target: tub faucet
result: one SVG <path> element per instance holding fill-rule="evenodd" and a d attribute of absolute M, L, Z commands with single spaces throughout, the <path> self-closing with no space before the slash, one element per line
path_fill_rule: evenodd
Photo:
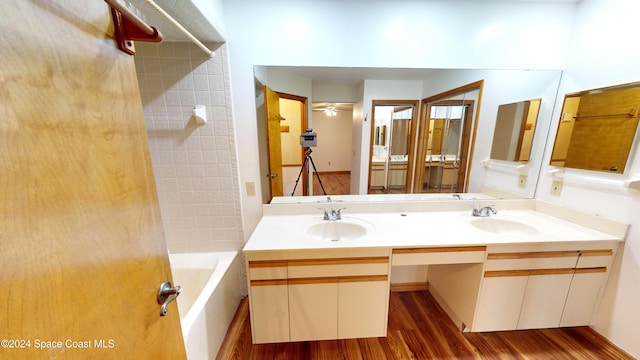
<path fill-rule="evenodd" d="M 452 197 L 457 200 L 462 200 L 462 199 L 461 195 L 457 194 L 453 194 Z"/>
<path fill-rule="evenodd" d="M 474 207 L 472 211 L 472 216 L 479 217 L 488 217 L 492 214 L 490 213 L 497 214 L 497 210 L 492 206 L 486 206 L 484 207 Z"/>

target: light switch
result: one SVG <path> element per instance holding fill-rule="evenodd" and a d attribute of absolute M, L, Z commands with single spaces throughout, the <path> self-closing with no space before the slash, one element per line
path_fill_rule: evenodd
<path fill-rule="evenodd" d="M 246 182 L 246 188 L 247 196 L 256 196 L 256 191 L 255 182 Z"/>
<path fill-rule="evenodd" d="M 562 181 L 556 180 L 552 182 L 551 189 L 551 195 L 558 196 L 562 195 L 561 194 L 563 183 Z"/>
<path fill-rule="evenodd" d="M 520 175 L 518 181 L 518 187 L 521 188 L 525 188 L 526 186 L 527 179 L 527 175 Z"/>

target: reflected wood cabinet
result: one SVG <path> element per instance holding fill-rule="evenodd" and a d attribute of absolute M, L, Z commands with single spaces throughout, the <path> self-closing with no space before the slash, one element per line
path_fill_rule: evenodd
<path fill-rule="evenodd" d="M 389 292 L 389 249 L 361 249 L 350 251 L 313 250 L 288 252 L 278 255 L 271 253 L 257 253 L 247 254 L 247 269 L 249 288 L 250 315 L 252 326 L 253 343 L 265 343 L 375 337 L 386 336 Z"/>

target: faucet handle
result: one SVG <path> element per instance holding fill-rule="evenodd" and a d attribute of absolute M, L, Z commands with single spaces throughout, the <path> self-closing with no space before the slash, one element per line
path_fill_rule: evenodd
<path fill-rule="evenodd" d="M 323 217 L 324 220 L 329 220 L 329 214 L 327 210 L 323 208 L 317 208 L 318 210 L 322 210 L 324 212 Z"/>

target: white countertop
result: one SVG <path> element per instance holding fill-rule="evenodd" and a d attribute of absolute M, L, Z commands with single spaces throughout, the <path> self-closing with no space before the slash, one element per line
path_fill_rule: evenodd
<path fill-rule="evenodd" d="M 315 214 L 309 214 L 308 209 L 295 215 L 267 215 L 262 218 L 244 248 L 244 252 L 278 250 L 293 250 L 371 247 L 388 247 L 393 248 L 410 247 L 481 245 L 553 242 L 596 241 L 622 241 L 623 237 L 594 229 L 531 209 L 513 210 L 504 203 L 507 210 L 502 210 L 497 204 L 498 214 L 492 215 L 489 219 L 524 225 L 512 231 L 496 233 L 479 229 L 471 224 L 475 221 L 485 221 L 486 218 L 471 216 L 471 210 L 459 211 L 359 212 L 352 213 L 347 210 L 343 211 L 341 220 L 336 221 L 363 223 L 371 230 L 365 235 L 356 239 L 332 241 L 325 239 L 316 239 L 306 234 L 306 229 L 315 224 L 324 222 L 322 210 L 317 210 Z M 339 209 L 341 204 L 318 204 L 318 207 Z"/>

